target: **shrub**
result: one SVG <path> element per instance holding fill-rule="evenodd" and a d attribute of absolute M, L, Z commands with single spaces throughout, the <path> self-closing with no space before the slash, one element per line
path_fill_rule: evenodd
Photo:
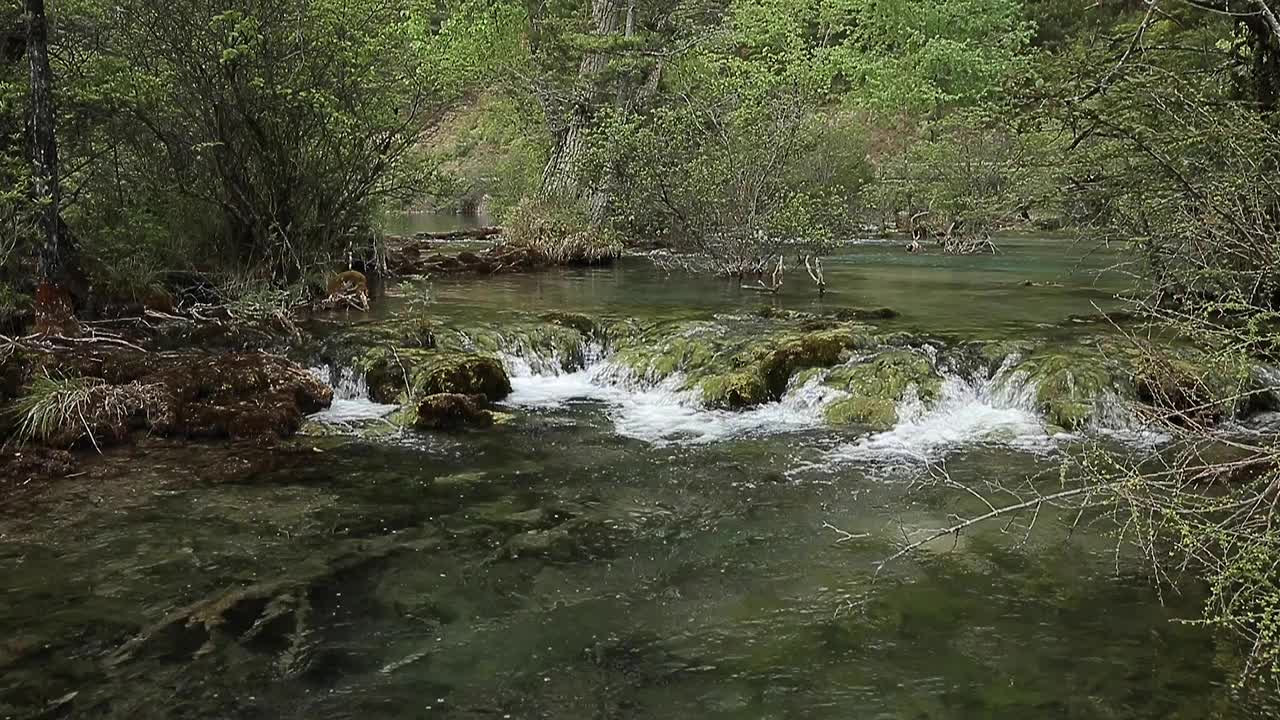
<path fill-rule="evenodd" d="M 621 255 L 623 245 L 618 234 L 610 228 L 592 225 L 586 210 L 569 201 L 553 198 L 536 196 L 523 199 L 510 213 L 507 220 L 507 244 L 534 254 L 542 261 L 557 265 L 596 265 L 610 263 Z"/>

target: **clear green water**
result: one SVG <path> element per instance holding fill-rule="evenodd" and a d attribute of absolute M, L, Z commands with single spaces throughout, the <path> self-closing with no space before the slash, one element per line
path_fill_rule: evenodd
<path fill-rule="evenodd" d="M 1160 605 L 1135 559 L 1115 552 L 1115 539 L 1096 525 L 1071 537 L 1050 517 L 1019 547 L 1022 533 L 987 527 L 874 572 L 899 542 L 978 508 L 968 495 L 929 487 L 919 471 L 833 461 L 829 451 L 857 439 L 828 429 L 779 432 L 698 445 L 656 444 L 620 436 L 608 406 L 582 400 L 547 409 L 513 409 L 513 422 L 486 432 L 459 436 L 412 435 L 390 440 L 307 438 L 296 451 L 152 445 L 91 464 L 85 476 L 14 501 L 0 512 L 0 717 L 193 718 L 847 718 L 851 719 L 1220 718 L 1274 717 L 1278 708 L 1265 700 L 1235 701 L 1225 682 L 1234 657 L 1226 640 L 1174 620 L 1196 616 L 1194 585 Z M 1059 322 L 1113 293 L 1068 272 L 1073 263 L 1060 246 L 1029 241 L 996 258 L 911 257 L 885 247 L 861 246 L 829 266 L 825 307 L 889 305 L 903 312 L 902 324 L 965 335 L 1069 332 Z M 755 306 L 762 299 L 720 282 L 663 276 L 634 261 L 618 269 L 434 282 L 427 286 L 442 321 L 552 308 L 642 316 L 711 314 Z M 121 657 L 119 648 L 180 608 L 235 588 L 298 579 L 287 594 L 307 607 L 287 635 L 266 631 L 250 639 L 258 611 L 229 619 L 209 637 L 169 627 Z M 977 444 L 953 451 L 946 464 L 955 478 L 972 484 L 1053 469 L 1054 457 Z M 399 550 L 331 573 L 316 570 L 335 555 L 370 554 L 371 545 Z M 776 303 L 808 309 L 820 302 L 796 282 Z M 843 543 L 827 524 L 867 537 Z M 1065 283 L 1061 288 L 1019 286 L 1026 279 Z M 405 311 L 394 297 L 379 312 Z"/>
<path fill-rule="evenodd" d="M 706 316 L 713 313 L 741 311 L 767 304 L 789 309 L 820 312 L 852 307 L 872 308 L 889 307 L 901 313 L 899 325 L 936 332 L 953 331 L 977 337 L 1006 336 L 1046 330 L 1073 315 L 1091 315 L 1121 307 L 1114 298 L 1126 282 L 1117 253 L 1080 246 L 1063 239 L 1011 238 L 1002 241 L 999 255 L 950 256 L 939 254 L 908 255 L 896 242 L 876 242 L 845 247 L 825 263 L 828 292 L 820 297 L 802 266 L 790 268 L 779 296 L 744 289 L 741 281 L 658 272 L 647 258 L 625 258 L 620 268 L 559 270 L 533 274 L 502 275 L 486 279 L 481 292 L 469 278 L 445 278 L 432 283 L 428 290 L 445 315 L 573 308 L 582 312 L 642 316 Z"/>

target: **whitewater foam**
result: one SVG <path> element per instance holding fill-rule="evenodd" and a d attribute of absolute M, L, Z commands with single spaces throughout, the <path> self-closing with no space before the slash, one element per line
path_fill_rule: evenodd
<path fill-rule="evenodd" d="M 626 370 L 598 356 L 587 367 L 575 371 L 547 374 L 533 371 L 521 358 L 507 358 L 514 390 L 505 402 L 512 406 L 545 410 L 581 403 L 603 404 L 619 435 L 656 444 L 705 444 L 733 438 L 774 434 L 809 429 L 822 426 L 823 408 L 841 394 L 823 385 L 818 377 L 790 388 L 781 400 L 739 412 L 705 408 L 698 392 L 682 389 L 684 377 L 672 376 L 656 384 L 645 383 Z"/>
<path fill-rule="evenodd" d="M 336 369 L 329 367 L 312 368 L 310 372 L 333 389 L 333 400 L 329 408 L 318 413 L 311 415 L 310 419 L 326 424 L 339 425 L 350 425 L 380 420 L 399 410 L 399 405 L 378 403 L 371 400 L 365 378 L 349 368 Z"/>
<path fill-rule="evenodd" d="M 830 454 L 830 460 L 885 464 L 918 464 L 938 461 L 960 448 L 978 445 L 996 445 L 1039 454 L 1053 452 L 1055 441 L 1035 407 L 1034 387 L 1023 374 L 1012 370 L 1014 358 L 1010 358 L 995 375 L 989 378 L 964 377 L 957 374 L 944 373 L 939 398 L 932 406 L 926 406 L 912 388 L 898 407 L 899 421 L 891 430 L 871 435 L 833 450 Z"/>

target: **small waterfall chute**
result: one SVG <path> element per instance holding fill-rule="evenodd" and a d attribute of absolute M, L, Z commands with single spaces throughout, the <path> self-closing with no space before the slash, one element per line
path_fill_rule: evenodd
<path fill-rule="evenodd" d="M 1054 449 L 1054 441 L 1036 407 L 1034 384 L 1015 369 L 1016 357 L 1010 356 L 993 376 L 985 377 L 942 371 L 943 383 L 938 399 L 930 405 L 921 402 L 916 392 L 909 392 L 898 408 L 899 422 L 890 430 L 870 435 L 831 451 L 834 460 L 886 464 L 917 464 L 938 461 L 960 448 L 977 445 L 999 445 L 1036 453 L 1047 453 Z"/>
<path fill-rule="evenodd" d="M 351 425 L 381 420 L 386 418 L 400 409 L 400 405 L 377 403 L 370 399 L 367 384 L 364 377 L 351 368 L 326 366 L 311 369 L 311 373 L 333 388 L 333 400 L 329 408 L 310 416 L 311 420 L 325 424 L 340 425 Z"/>

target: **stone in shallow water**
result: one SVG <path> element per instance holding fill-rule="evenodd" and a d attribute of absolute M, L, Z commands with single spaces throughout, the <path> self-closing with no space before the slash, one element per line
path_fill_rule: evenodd
<path fill-rule="evenodd" d="M 487 410 L 483 408 L 484 396 L 472 396 L 454 393 L 443 393 L 428 396 L 419 403 L 417 411 L 416 427 L 431 430 L 454 431 L 470 428 L 484 428 L 494 425 L 494 416 Z"/>
<path fill-rule="evenodd" d="M 522 557 L 536 557 L 560 560 L 571 560 L 577 552 L 576 544 L 567 529 L 561 528 L 531 531 L 519 534 L 511 538 L 503 548 L 503 555 L 510 559 L 516 559 Z"/>

